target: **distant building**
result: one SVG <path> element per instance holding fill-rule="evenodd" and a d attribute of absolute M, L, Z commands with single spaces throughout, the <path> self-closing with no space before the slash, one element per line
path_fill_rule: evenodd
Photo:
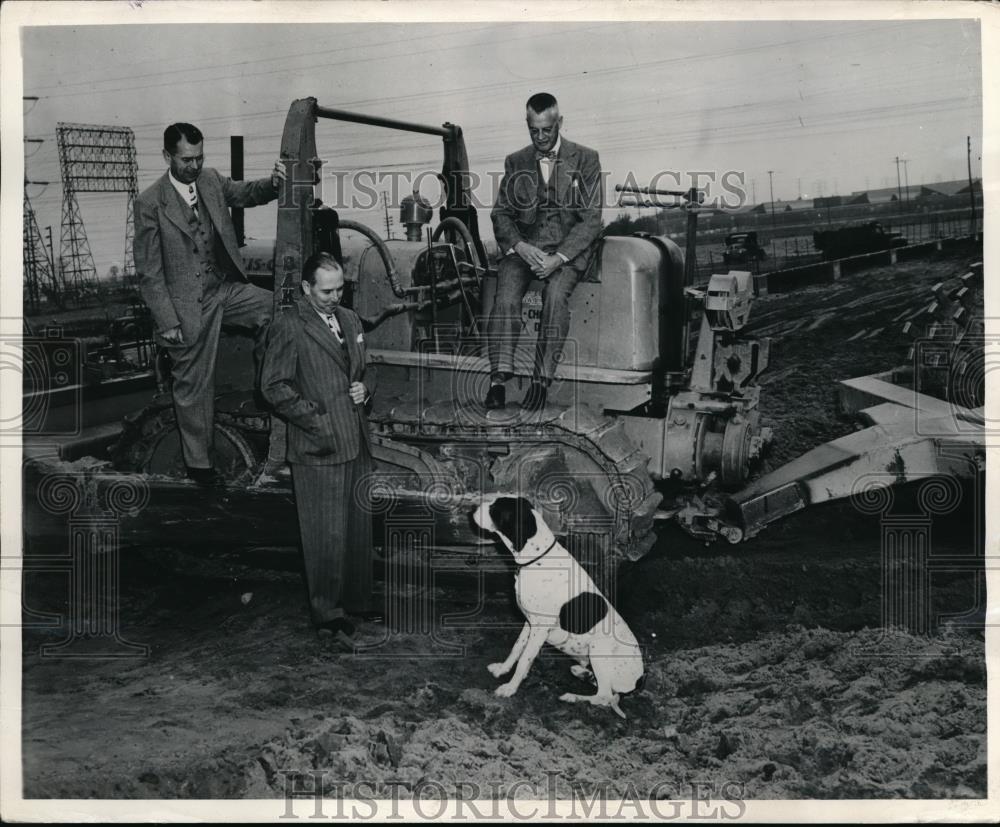
<path fill-rule="evenodd" d="M 836 195 L 825 197 L 818 197 L 813 199 L 813 207 L 819 209 L 853 205 L 863 205 L 870 204 L 869 195 L 866 191 L 845 196 Z"/>
<path fill-rule="evenodd" d="M 866 197 L 868 201 L 849 202 L 852 203 L 883 204 L 893 202 L 900 200 L 900 194 L 902 194 L 904 200 L 914 200 L 918 195 L 920 190 L 919 186 L 910 186 L 909 188 L 905 187 L 893 187 L 862 191 L 856 191 L 851 193 L 851 198 Z"/>
<path fill-rule="evenodd" d="M 981 179 L 974 180 L 970 187 L 969 180 L 961 180 L 949 181 L 922 185 L 917 198 L 923 201 L 945 198 L 961 195 L 969 195 L 970 189 L 974 193 L 982 193 L 982 184 Z"/>
<path fill-rule="evenodd" d="M 896 203 L 902 197 L 904 202 L 921 202 L 925 211 L 936 201 L 962 195 L 968 198 L 970 186 L 968 180 L 955 180 L 901 187 L 887 187 L 869 190 L 854 191 L 847 195 L 837 195 L 799 198 L 794 200 L 777 200 L 773 202 L 773 213 L 776 219 L 781 214 L 797 213 L 793 221 L 814 220 L 828 222 L 839 215 L 839 220 L 856 220 L 877 212 L 876 207 Z M 755 204 L 746 204 L 740 207 L 719 209 L 717 213 L 725 214 L 735 221 L 742 217 L 768 216 L 772 214 L 772 202 L 763 202 Z M 978 200 L 982 198 L 982 179 L 976 179 L 971 187 Z M 831 215 L 831 209 L 859 207 L 855 210 L 847 209 Z M 807 213 L 814 212 L 811 218 Z"/>
<path fill-rule="evenodd" d="M 810 201 L 805 199 L 795 199 L 797 200 L 785 201 L 777 200 L 773 202 L 773 213 L 777 213 L 811 209 L 812 205 Z M 759 213 L 770 214 L 772 210 L 771 202 L 765 202 L 753 206 L 748 211 L 752 213 Z"/>
<path fill-rule="evenodd" d="M 853 192 L 849 200 L 842 201 L 846 204 L 862 203 L 881 204 L 898 201 L 901 193 L 904 201 L 913 201 L 918 199 L 922 201 L 934 200 L 963 194 L 968 195 L 971 188 L 967 179 L 946 181 L 899 188 L 891 187 L 872 190 Z M 981 179 L 976 179 L 972 185 L 973 193 L 982 194 L 982 184 Z M 867 198 L 867 201 L 856 201 L 855 198 Z M 835 203 L 828 206 L 837 206 Z"/>

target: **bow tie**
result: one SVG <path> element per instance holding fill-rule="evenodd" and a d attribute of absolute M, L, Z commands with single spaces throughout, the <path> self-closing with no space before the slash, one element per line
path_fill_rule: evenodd
<path fill-rule="evenodd" d="M 540 161 L 543 160 L 554 160 L 557 156 L 557 151 L 542 152 L 536 150 L 535 155 L 536 160 Z"/>

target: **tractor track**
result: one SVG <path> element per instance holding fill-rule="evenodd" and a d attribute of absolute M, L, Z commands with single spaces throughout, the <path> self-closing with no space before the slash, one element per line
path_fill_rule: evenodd
<path fill-rule="evenodd" d="M 654 545 L 653 519 L 662 498 L 647 470 L 647 458 L 628 437 L 621 420 L 600 416 L 583 407 L 566 410 L 550 408 L 529 420 L 494 424 L 474 410 L 470 416 L 451 404 L 421 409 L 411 405 L 376 410 L 370 418 L 377 460 L 384 457 L 419 465 L 417 495 L 422 487 L 437 509 L 466 509 L 469 498 L 485 491 L 520 492 L 548 514 L 553 531 L 562 532 L 583 525 L 584 534 L 598 536 L 610 559 L 603 562 L 599 548 L 588 549 L 592 564 L 639 559 Z M 262 445 L 269 432 L 269 416 L 260 413 L 221 409 L 216 416 L 216 444 L 228 477 L 237 485 L 255 478 L 263 460 L 263 451 L 251 444 L 256 435 Z M 129 419 L 112 454 L 115 467 L 148 473 L 163 440 L 176 433 L 174 408 L 166 402 L 148 407 Z M 483 459 L 463 462 L 471 466 L 458 473 L 463 457 L 448 457 L 451 446 L 481 447 Z M 536 469 L 536 454 L 550 453 L 558 445 L 561 454 Z M 503 458 L 487 457 L 486 446 L 504 446 Z M 389 474 L 377 493 L 392 496 L 393 480 Z"/>
<path fill-rule="evenodd" d="M 610 536 L 612 558 L 617 561 L 640 559 L 654 545 L 653 518 L 662 496 L 655 488 L 647 469 L 647 458 L 628 437 L 622 420 L 593 415 L 587 408 L 575 408 L 542 417 L 527 423 L 492 425 L 483 417 L 474 425 L 461 425 L 454 409 L 446 418 L 428 418 L 423 411 L 416 417 L 401 416 L 398 408 L 382 414 L 377 412 L 371 417 L 375 433 L 385 438 L 416 442 L 425 447 L 439 447 L 457 443 L 475 446 L 494 445 L 506 446 L 509 451 L 503 459 L 503 469 L 495 459 L 480 475 L 491 480 L 497 491 L 516 492 L 531 499 L 538 508 L 557 511 L 558 519 L 548 523 L 558 533 L 570 527 L 578 509 L 574 477 L 585 476 L 584 486 L 593 490 Z M 529 488 L 524 468 L 530 460 L 532 450 L 557 445 L 600 468 L 597 474 L 572 465 L 543 477 L 543 490 Z"/>

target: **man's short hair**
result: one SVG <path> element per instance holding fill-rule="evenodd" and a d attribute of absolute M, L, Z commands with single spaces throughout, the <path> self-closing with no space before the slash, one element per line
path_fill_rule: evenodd
<path fill-rule="evenodd" d="M 551 94 L 542 92 L 532 95 L 527 102 L 526 107 L 537 114 L 540 114 L 547 110 L 559 106 L 556 98 Z"/>
<path fill-rule="evenodd" d="M 338 270 L 343 272 L 343 268 L 333 255 L 327 252 L 317 252 L 310 256 L 303 265 L 302 280 L 307 282 L 311 285 L 315 285 L 316 281 L 316 273 L 320 270 Z"/>
<path fill-rule="evenodd" d="M 179 122 L 170 125 L 164 130 L 163 145 L 164 149 L 169 153 L 173 154 L 181 138 L 185 139 L 189 144 L 194 145 L 201 143 L 203 140 L 203 135 L 197 127 L 188 123 Z"/>

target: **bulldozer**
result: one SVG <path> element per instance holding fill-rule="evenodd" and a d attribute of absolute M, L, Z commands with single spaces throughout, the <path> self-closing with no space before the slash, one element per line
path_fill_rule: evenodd
<path fill-rule="evenodd" d="M 287 176 L 278 202 L 276 238 L 243 248 L 249 277 L 273 290 L 276 311 L 296 298 L 303 262 L 316 251 L 328 251 L 342 263 L 347 283 L 344 302 L 362 318 L 370 361 L 378 372 L 378 391 L 369 417 L 375 470 L 355 502 L 376 514 L 387 550 L 402 534 L 443 552 L 476 555 L 486 542 L 468 517 L 484 495 L 503 493 L 529 497 L 556 535 L 585 563 L 604 568 L 643 557 L 654 545 L 656 521 L 668 519 L 699 540 L 739 543 L 778 519 L 813 504 L 850 495 L 859 470 L 885 465 L 892 485 L 934 474 L 974 475 L 982 466 L 982 408 L 956 410 L 944 402 L 869 376 L 851 388 L 856 409 L 871 425 L 756 479 L 751 478 L 772 437 L 760 418 L 758 377 L 769 363 L 769 341 L 745 335 L 755 293 L 754 276 L 743 270 L 712 274 L 706 284 L 694 284 L 694 258 L 669 237 L 645 234 L 601 237 L 590 270 L 572 293 L 570 333 L 543 410 L 486 410 L 482 402 L 489 382 L 485 326 L 496 291 L 496 277 L 481 239 L 463 133 L 457 124 L 423 125 L 329 108 L 308 97 L 291 103 L 280 143 Z M 230 533 L 235 521 L 273 530 L 273 520 L 258 517 L 265 503 L 279 503 L 287 535 L 295 535 L 291 483 L 285 460 L 285 426 L 255 395 L 251 342 L 238 336 L 223 336 L 218 356 L 215 438 L 216 466 L 227 478 L 226 507 L 204 501 L 204 494 L 186 479 L 170 397 L 168 365 L 157 359 L 159 394 L 103 443 L 92 439 L 62 450 L 63 465 L 36 465 L 43 473 L 76 474 L 91 492 L 114 487 L 123 474 L 149 488 L 121 529 L 162 533 L 179 524 L 190 536 L 203 516 L 220 518 Z M 441 137 L 443 200 L 438 212 L 417 191 L 401 202 L 399 217 L 407 237 L 388 240 L 364 224 L 343 219 L 316 196 L 323 169 L 315 141 L 319 121 L 339 121 Z M 534 283 L 524 298 L 514 381 L 527 386 L 540 317 L 540 282 Z M 651 193 L 679 198 L 688 214 L 688 248 L 693 244 L 701 197 L 694 193 Z M 932 427 L 915 432 L 904 414 L 917 410 Z"/>
<path fill-rule="evenodd" d="M 705 290 L 694 289 L 681 248 L 666 236 L 602 237 L 592 270 L 571 296 L 571 330 L 545 409 L 529 414 L 518 408 L 487 412 L 482 403 L 489 380 L 485 327 L 496 291 L 496 272 L 488 264 L 469 185 L 469 165 L 461 127 L 407 123 L 326 108 L 311 97 L 291 104 L 282 136 L 281 155 L 288 177 L 278 203 L 276 239 L 244 247 L 250 278 L 273 289 L 276 310 L 295 299 L 305 258 L 323 249 L 343 264 L 348 287 L 344 302 L 362 317 L 370 361 L 378 372 L 378 392 L 370 416 L 375 464 L 368 500 L 379 513 L 413 521 L 432 521 L 435 546 L 476 548 L 482 542 L 467 516 L 485 493 L 500 492 L 528 495 L 553 529 L 587 559 L 637 560 L 652 547 L 654 519 L 665 496 L 713 483 L 728 491 L 743 487 L 770 434 L 759 422 L 757 376 L 767 364 L 767 343 L 741 338 L 752 299 L 752 277 L 743 271 L 714 276 Z M 435 227 L 432 206 L 416 192 L 399 207 L 406 238 L 387 240 L 366 225 L 344 220 L 315 197 L 322 172 L 316 148 L 316 124 L 324 119 L 441 136 L 445 156 L 441 175 L 444 197 Z M 220 346 L 217 386 L 232 388 L 217 399 L 216 463 L 233 486 L 280 494 L 291 489 L 284 464 L 284 424 L 255 401 L 249 342 L 233 335 Z M 130 418 L 110 454 L 116 470 L 174 478 L 184 474 L 170 396 L 162 393 L 157 402 Z M 530 375 L 540 307 L 540 281 L 525 296 L 514 381 L 525 383 Z"/>

